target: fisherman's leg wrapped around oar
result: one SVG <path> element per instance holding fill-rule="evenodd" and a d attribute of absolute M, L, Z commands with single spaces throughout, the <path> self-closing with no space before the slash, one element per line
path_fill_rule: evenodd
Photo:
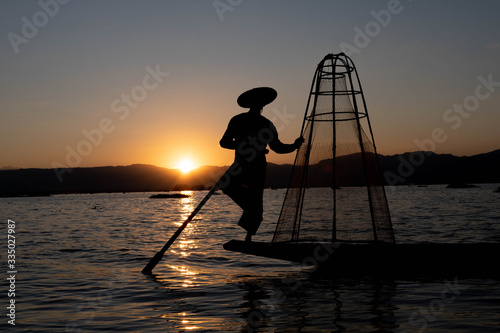
<path fill-rule="evenodd" d="M 264 163 L 253 163 L 245 166 L 239 174 L 232 176 L 228 183 L 222 187 L 223 192 L 227 195 L 237 204 L 243 209 L 243 213 L 239 221 L 238 225 L 245 229 L 250 235 L 255 235 L 263 219 L 263 192 L 266 167 L 265 161 Z"/>

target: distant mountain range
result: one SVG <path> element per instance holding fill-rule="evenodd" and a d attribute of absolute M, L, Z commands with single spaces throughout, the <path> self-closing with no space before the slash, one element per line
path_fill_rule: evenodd
<path fill-rule="evenodd" d="M 159 191 L 193 189 L 205 189 L 213 185 L 228 167 L 204 166 L 183 175 L 179 170 L 163 168 L 151 165 L 135 164 L 136 165 L 81 168 L 75 168 L 58 176 L 55 169 L 32 169 L 0 170 L 0 196 L 35 195 L 42 195 L 68 193 Z M 448 154 L 438 154 L 420 151 L 389 156 L 379 155 L 380 165 L 386 184 L 395 185 L 421 184 L 480 183 L 500 183 L 500 149 L 488 153 L 465 157 L 459 157 Z M 287 187 L 293 166 L 288 164 L 282 165 L 268 163 L 266 182 L 266 186 L 276 188 Z M 328 178 L 327 171 L 331 169 L 331 160 L 325 160 L 311 166 L 315 171 L 315 178 L 319 180 Z M 347 157 L 338 157 L 338 164 L 341 168 Z M 322 186 L 318 181 L 314 186 Z"/>

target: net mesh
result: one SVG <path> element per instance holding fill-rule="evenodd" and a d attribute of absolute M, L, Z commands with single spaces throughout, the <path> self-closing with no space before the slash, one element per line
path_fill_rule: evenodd
<path fill-rule="evenodd" d="M 356 100 L 362 93 L 358 81 L 356 90 L 351 75 L 354 69 L 347 60 L 342 61 L 340 66 L 336 63 L 338 55 L 328 55 L 320 64 L 316 72 L 302 132 L 305 142 L 297 152 L 295 163 L 274 236 L 273 242 L 302 241 L 373 241 L 394 242 L 394 238 L 390 216 L 374 144 L 363 130 L 361 120 L 368 121 L 368 115 L 365 109 L 358 111 L 356 105 L 365 105 Z"/>

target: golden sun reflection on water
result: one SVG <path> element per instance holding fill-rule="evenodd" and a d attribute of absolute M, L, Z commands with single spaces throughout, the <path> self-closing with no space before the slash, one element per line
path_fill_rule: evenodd
<path fill-rule="evenodd" d="M 183 331 L 187 330 L 191 331 L 192 330 L 199 329 L 200 327 L 191 322 L 187 319 L 188 314 L 185 312 L 179 312 L 181 313 L 169 314 L 164 314 L 160 317 L 169 320 L 174 320 L 178 318 L 179 317 L 181 317 L 180 322 L 183 325 L 182 330 Z"/>
<path fill-rule="evenodd" d="M 193 196 L 194 192 L 192 191 L 181 191 L 180 194 L 190 196 L 186 198 L 181 198 L 179 202 L 180 206 L 180 211 L 181 213 L 180 220 L 175 222 L 175 225 L 180 227 L 184 222 L 191 214 L 195 208 Z M 189 225 L 186 227 L 189 228 Z"/>
<path fill-rule="evenodd" d="M 197 246 L 195 246 L 195 241 L 193 240 L 180 240 L 178 246 L 180 251 L 178 253 L 183 257 L 187 257 L 190 255 L 189 250 L 197 248 Z"/>
<path fill-rule="evenodd" d="M 175 270 L 180 273 L 180 275 L 184 278 L 182 281 L 181 286 L 184 287 L 192 287 L 197 285 L 196 283 L 197 277 L 196 277 L 198 273 L 193 271 L 189 270 L 189 268 L 184 266 L 180 266 L 170 265 L 169 267 L 174 270 Z"/>
<path fill-rule="evenodd" d="M 188 318 L 185 318 L 181 320 L 181 322 L 184 326 L 184 329 L 187 330 L 194 330 L 198 328 L 198 326 L 194 326 L 193 324 L 189 325 L 189 320 L 186 319 Z M 187 315 L 186 312 L 181 312 L 180 315 L 184 317 Z"/>
<path fill-rule="evenodd" d="M 200 248 L 198 242 L 190 237 L 196 232 L 196 221 L 194 220 L 189 224 L 188 224 L 170 251 L 183 258 L 189 257 L 193 250 Z M 183 288 L 193 288 L 202 284 L 197 280 L 199 272 L 192 270 L 190 267 L 182 265 L 168 265 L 169 268 L 176 272 L 173 274 L 178 277 L 177 284 Z M 195 199 L 194 191 L 182 191 L 179 193 L 190 196 L 188 197 L 179 199 L 177 203 L 179 220 L 174 222 L 174 225 L 178 227 L 182 225 L 185 221 L 192 213 L 198 203 Z M 206 321 L 192 320 L 192 314 L 184 312 L 179 313 L 165 314 L 163 318 L 174 319 L 181 325 L 182 331 L 195 331 L 200 329 L 200 326 Z"/>

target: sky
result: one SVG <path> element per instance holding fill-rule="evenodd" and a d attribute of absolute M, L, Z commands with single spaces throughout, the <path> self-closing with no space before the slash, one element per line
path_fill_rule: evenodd
<path fill-rule="evenodd" d="M 500 1 L 443 1 L 409 0 L 372 1 L 216 0 L 212 1 L 40 0 L 40 1 L 0 1 L 0 167 L 40 168 L 148 164 L 171 168 L 189 160 L 194 166 L 231 164 L 235 152 L 220 148 L 219 141 L 231 117 L 245 111 L 235 103 L 239 94 L 254 87 L 269 86 L 278 90 L 278 98 L 262 112 L 278 126 L 281 141 L 291 143 L 299 136 L 313 74 L 317 65 L 326 54 L 346 52 L 356 64 L 364 92 L 378 152 L 385 155 L 422 150 L 468 156 L 500 149 Z M 280 155 L 270 152 L 268 163 L 293 163 L 294 154 Z"/>

